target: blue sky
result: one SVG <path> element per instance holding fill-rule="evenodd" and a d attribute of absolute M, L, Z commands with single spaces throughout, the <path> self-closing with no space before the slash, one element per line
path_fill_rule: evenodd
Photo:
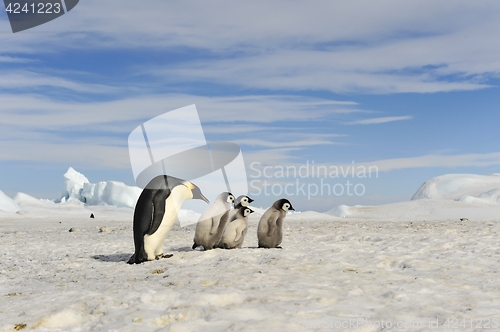
<path fill-rule="evenodd" d="M 0 14 L 0 190 L 12 196 L 19 191 L 38 197 L 59 198 L 63 185 L 62 174 L 71 166 L 94 182 L 112 180 L 134 184 L 127 148 L 127 135 L 144 121 L 168 111 L 195 103 L 198 109 L 207 140 L 235 142 L 240 145 L 247 165 L 256 162 L 263 167 L 300 166 L 308 162 L 324 165 L 376 165 L 379 169 L 378 178 L 355 180 L 366 188 L 363 196 L 317 195 L 308 200 L 301 195 L 290 197 L 297 209 L 325 211 L 340 204 L 381 204 L 409 199 L 423 182 L 432 177 L 449 173 L 499 173 L 500 149 L 498 145 L 500 50 L 500 6 L 497 2 L 427 1 L 274 2 L 254 1 L 242 4 L 228 1 L 195 2 L 187 1 L 102 1 L 86 0 L 58 20 L 12 35 L 5 11 Z M 273 202 L 274 196 L 257 195 L 262 207 Z M 271 179 L 283 185 L 296 179 Z M 330 184 L 340 183 L 346 179 L 330 179 Z M 306 179 L 304 183 L 319 183 L 319 179 Z"/>

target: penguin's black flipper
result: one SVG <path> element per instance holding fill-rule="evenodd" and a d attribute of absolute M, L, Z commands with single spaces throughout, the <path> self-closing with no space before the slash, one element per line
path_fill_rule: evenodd
<path fill-rule="evenodd" d="M 170 195 L 171 191 L 167 188 L 168 189 L 160 189 L 154 194 L 152 203 L 153 205 L 153 216 L 152 221 L 148 230 L 146 234 L 150 235 L 154 234 L 158 229 L 163 219 L 165 213 L 166 207 L 166 200 Z"/>
<path fill-rule="evenodd" d="M 144 189 L 138 199 L 134 212 L 134 220 L 133 224 L 134 238 L 135 254 L 127 261 L 131 264 L 138 264 L 143 262 L 147 260 L 147 255 L 144 249 L 144 237 L 147 233 L 147 230 L 151 227 L 152 221 L 153 207 L 152 200 L 157 191 L 154 190 Z"/>

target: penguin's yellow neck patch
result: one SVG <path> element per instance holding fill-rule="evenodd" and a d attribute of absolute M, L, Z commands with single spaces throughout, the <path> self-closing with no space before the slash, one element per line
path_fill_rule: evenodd
<path fill-rule="evenodd" d="M 195 187 L 192 183 L 188 182 L 188 188 L 191 190 L 193 190 Z"/>

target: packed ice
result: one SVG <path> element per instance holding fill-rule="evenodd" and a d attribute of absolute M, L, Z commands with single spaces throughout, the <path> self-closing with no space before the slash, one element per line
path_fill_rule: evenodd
<path fill-rule="evenodd" d="M 64 202 L 72 198 L 89 205 L 107 205 L 119 207 L 128 207 L 133 208 L 142 190 L 138 187 L 132 186 L 128 186 L 121 182 L 114 181 L 100 182 L 95 184 L 89 182 L 89 180 L 82 174 L 70 167 L 64 175 L 65 182 L 63 191 L 60 202 Z"/>

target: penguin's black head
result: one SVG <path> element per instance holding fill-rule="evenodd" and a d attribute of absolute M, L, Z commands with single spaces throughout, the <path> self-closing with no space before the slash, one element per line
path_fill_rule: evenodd
<path fill-rule="evenodd" d="M 187 187 L 192 193 L 192 199 L 201 199 L 208 203 L 209 201 L 201 192 L 200 188 L 188 181 L 178 178 L 172 176 L 164 175 L 160 175 L 153 178 L 147 185 L 143 190 L 167 190 L 171 191 L 176 187 L 181 185 Z"/>
<path fill-rule="evenodd" d="M 277 200 L 273 205 L 274 208 L 279 209 L 286 211 L 291 210 L 295 210 L 292 206 L 289 200 L 285 199 L 279 199 L 281 200 Z"/>
<path fill-rule="evenodd" d="M 236 199 L 235 204 L 235 208 L 239 208 L 248 206 L 250 203 L 254 201 L 254 200 L 249 197 L 245 195 L 241 195 Z"/>
<path fill-rule="evenodd" d="M 238 212 L 241 216 L 246 217 L 255 211 L 253 211 L 253 210 L 247 207 L 241 207 Z"/>
<path fill-rule="evenodd" d="M 254 212 L 253 210 L 247 207 L 248 208 L 245 208 L 243 216 L 244 215 L 245 217 Z"/>
<path fill-rule="evenodd" d="M 188 183 L 188 188 L 192 190 L 191 191 L 193 195 L 192 199 L 199 199 L 203 200 L 208 203 L 210 203 L 208 199 L 202 194 L 200 188 L 197 186 L 191 183 Z"/>

